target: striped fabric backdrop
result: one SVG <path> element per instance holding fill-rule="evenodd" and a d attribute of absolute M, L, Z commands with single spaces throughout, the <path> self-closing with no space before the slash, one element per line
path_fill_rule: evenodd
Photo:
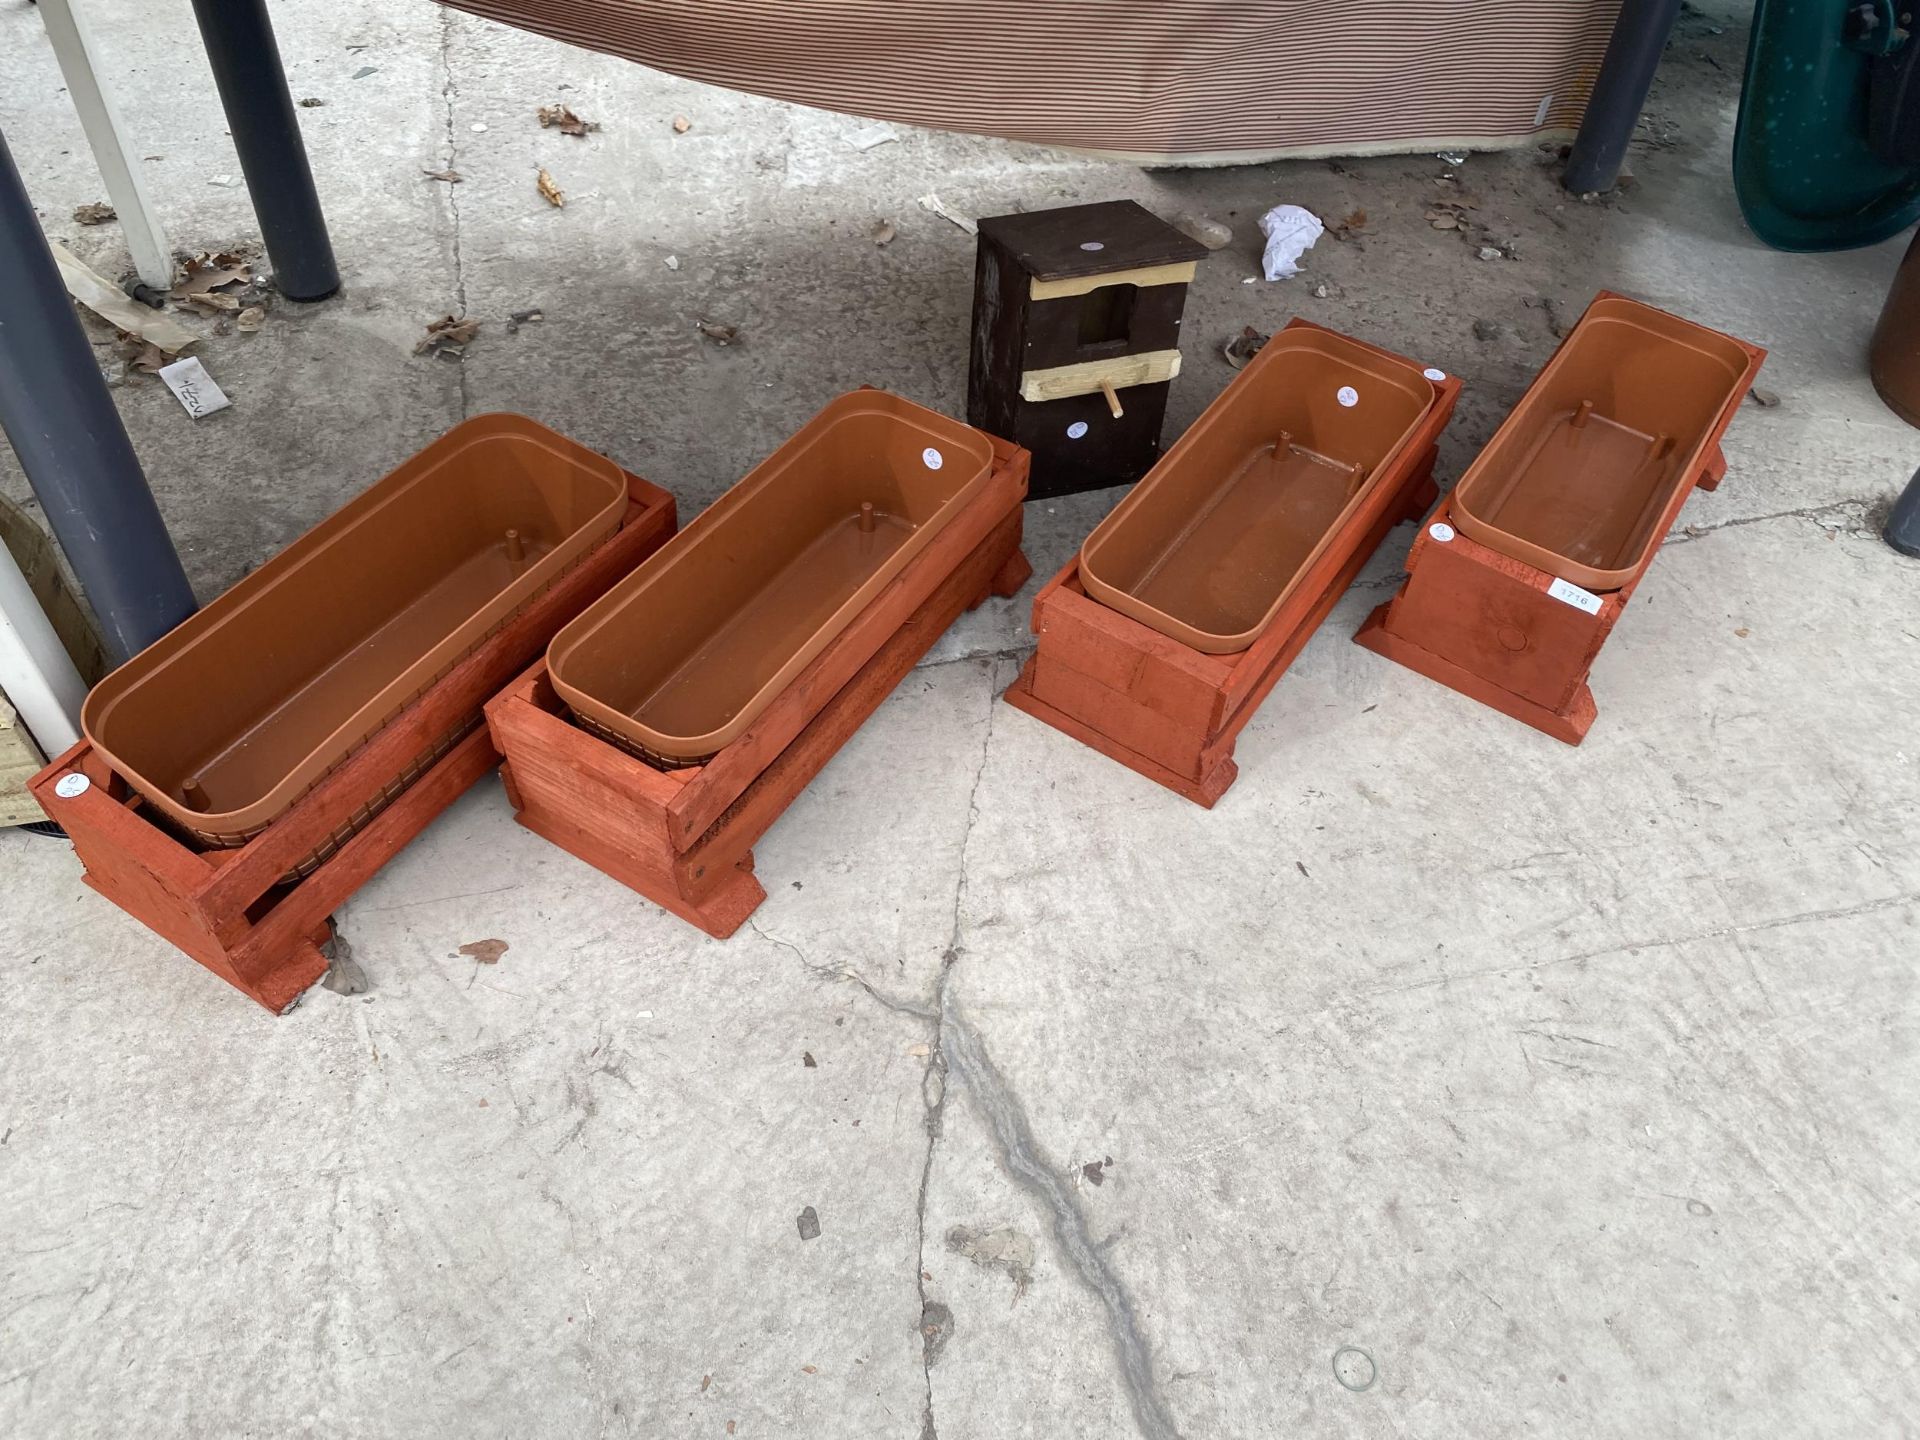
<path fill-rule="evenodd" d="M 714 85 L 867 117 L 1150 159 L 1206 163 L 1292 155 L 1511 145 L 1577 125 L 1618 9 L 1618 0 L 1161 0 L 1046 3 L 1042 0 L 608 0 L 444 0 L 459 9 Z"/>

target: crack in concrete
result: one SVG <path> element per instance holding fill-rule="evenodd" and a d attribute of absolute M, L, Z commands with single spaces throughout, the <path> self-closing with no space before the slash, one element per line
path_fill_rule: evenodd
<path fill-rule="evenodd" d="M 1091 1233 L 1086 1219 L 1055 1165 L 1041 1154 L 1019 1100 L 993 1066 L 977 1033 L 960 1017 L 956 1003 L 942 990 L 939 1050 L 945 1072 L 955 1076 L 977 1104 L 1004 1166 L 1017 1184 L 1040 1202 L 1050 1216 L 1055 1240 L 1071 1268 L 1105 1306 L 1111 1338 L 1137 1426 L 1147 1440 L 1180 1440 L 1175 1419 L 1155 1380 L 1150 1351 L 1140 1329 L 1132 1301 Z"/>
<path fill-rule="evenodd" d="M 1839 907 L 1819 909 L 1758 921 L 1725 925 L 1671 937 L 1620 942 L 1599 949 L 1518 964 L 1462 971 L 1402 984 L 1383 986 L 1360 992 L 1363 998 L 1401 994 L 1418 990 L 1546 969 L 1646 951 L 1663 950 L 1718 939 L 1730 939 L 1810 923 L 1851 918 L 1920 904 L 1920 891 Z"/>
<path fill-rule="evenodd" d="M 944 952 L 930 1007 L 893 997 L 878 989 L 851 967 L 815 963 L 794 943 L 768 932 L 750 917 L 746 923 L 763 939 L 791 952 L 806 970 L 819 979 L 855 983 L 886 1010 L 929 1023 L 933 1031 L 922 1086 L 926 1139 L 916 1200 L 916 1325 L 922 1349 L 924 1402 L 920 1440 L 938 1440 L 931 1373 L 938 1354 L 953 1333 L 952 1311 L 928 1292 L 927 1213 L 936 1149 L 943 1132 L 950 1077 L 956 1077 L 974 1098 L 1000 1163 L 1017 1185 L 1038 1200 L 1050 1216 L 1055 1240 L 1070 1269 L 1102 1301 L 1123 1384 L 1140 1431 L 1148 1440 L 1181 1440 L 1174 1417 L 1155 1380 L 1150 1352 L 1132 1302 L 1055 1165 L 1041 1154 L 1021 1103 L 989 1060 L 981 1037 L 960 1014 L 950 988 L 961 955 L 970 848 L 980 815 L 979 796 L 991 758 L 1003 661 L 1020 657 L 1025 651 L 967 655 L 935 664 L 991 658 L 993 675 L 979 760 L 968 796 L 948 946 Z"/>
<path fill-rule="evenodd" d="M 947 966 L 961 953 L 962 909 L 967 889 L 968 863 L 971 841 L 979 816 L 978 797 L 990 759 L 990 750 L 995 731 L 1001 686 L 1001 659 L 996 657 L 991 664 L 987 718 L 978 765 L 968 796 L 965 823 L 959 848 L 958 871 L 946 962 Z M 936 996 L 936 1010 L 940 993 L 944 994 L 945 969 Z"/>
<path fill-rule="evenodd" d="M 1824 530 L 1853 534 L 1873 533 L 1869 517 L 1881 500 L 1854 498 L 1834 501 L 1755 516 L 1738 517 L 1710 525 L 1688 525 L 1681 528 L 1680 533 L 1668 535 L 1661 548 L 1688 544 L 1723 530 L 1787 519 L 1809 519 Z M 1832 525 L 1823 524 L 1823 517 L 1837 514 L 1844 517 L 1847 523 Z"/>
<path fill-rule="evenodd" d="M 922 1307 L 919 1325 L 922 1340 L 925 1395 L 921 1440 L 938 1440 L 933 1408 L 932 1368 L 936 1353 L 935 1334 L 928 1333 L 932 1301 L 927 1292 L 927 1204 L 937 1143 L 942 1134 L 948 1064 L 943 1038 L 950 1012 L 950 983 L 959 956 L 969 848 L 978 819 L 978 796 L 988 765 L 997 712 L 1001 659 L 997 655 L 990 664 L 987 720 L 978 763 L 968 795 L 965 822 L 959 848 L 955 893 L 949 937 L 934 990 L 932 1011 L 928 1016 L 934 1029 L 928 1066 L 923 1079 L 923 1100 L 926 1110 L 927 1141 L 916 1205 L 916 1282 Z M 952 1327 L 951 1311 L 946 1312 L 945 1328 L 936 1335 L 942 1346 Z"/>
<path fill-rule="evenodd" d="M 455 21 L 453 11 L 442 8 L 440 15 L 440 57 L 443 74 L 441 93 L 444 116 L 444 170 L 457 172 L 458 144 L 455 123 L 455 108 L 458 97 L 451 52 Z M 460 182 L 448 182 L 439 185 L 446 193 L 451 220 L 451 238 L 456 316 L 463 321 L 467 316 L 468 298 L 464 265 Z M 469 418 L 472 409 L 464 357 L 453 361 L 457 369 L 461 420 Z"/>
<path fill-rule="evenodd" d="M 930 1308 L 934 1302 L 926 1290 L 930 1273 L 926 1267 L 927 1208 L 936 1147 L 942 1132 L 946 1091 L 947 1064 L 941 1044 L 942 1020 L 948 1004 L 948 988 L 957 954 L 950 948 L 944 956 L 935 994 L 934 1034 L 930 1059 L 922 1081 L 927 1139 L 916 1203 L 916 1285 L 921 1308 L 919 1326 L 921 1336 L 924 1385 L 924 1404 L 921 1440 L 937 1440 L 932 1375 L 936 1348 L 928 1331 Z M 951 1311 L 947 1312 L 946 1333 L 952 1331 Z M 945 1333 L 938 1336 L 944 1344 Z"/>
<path fill-rule="evenodd" d="M 890 996 L 849 966 L 820 964 L 814 962 L 796 945 L 763 929 L 756 920 L 749 917 L 747 925 L 763 939 L 792 953 L 807 971 L 822 981 L 840 981 L 855 984 L 877 1003 L 887 1010 L 929 1022 L 937 1018 L 935 1010 Z"/>
<path fill-rule="evenodd" d="M 962 1018 L 950 987 L 961 954 L 970 842 L 979 818 L 979 794 L 987 771 L 998 708 L 999 662 L 996 658 L 980 761 L 969 797 L 954 904 L 952 934 L 934 997 L 938 1021 L 928 1074 L 929 1139 L 919 1200 L 919 1251 L 923 1317 L 925 1313 L 926 1199 L 950 1078 L 955 1077 L 975 1100 L 1002 1165 L 1018 1186 L 1039 1200 L 1051 1218 L 1054 1237 L 1069 1266 L 1103 1303 L 1122 1379 L 1139 1429 L 1150 1440 L 1180 1440 L 1175 1420 L 1155 1381 L 1150 1351 L 1140 1332 L 1132 1301 L 1089 1231 L 1088 1224 L 1055 1165 L 1041 1155 L 1021 1103 L 991 1063 L 979 1034 Z M 935 1440 L 929 1353 L 927 1405 L 922 1440 Z"/>
<path fill-rule="evenodd" d="M 957 664 L 982 661 L 1018 660 L 1022 662 L 1033 652 L 1035 645 L 1033 641 L 1028 641 L 1004 648 L 975 650 L 958 655 L 932 660 L 923 660 L 915 666 L 915 670 L 939 668 Z"/>

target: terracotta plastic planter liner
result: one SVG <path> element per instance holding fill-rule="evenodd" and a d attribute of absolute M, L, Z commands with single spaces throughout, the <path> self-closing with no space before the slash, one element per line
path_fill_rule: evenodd
<path fill-rule="evenodd" d="M 1302 326 L 1282 330 L 1267 345 L 1081 545 L 1079 572 L 1087 593 L 1121 613 L 1205 654 L 1244 651 L 1273 621 L 1315 563 L 1338 539 L 1374 492 L 1400 478 L 1393 466 L 1436 399 L 1436 388 L 1419 366 L 1328 331 Z"/>
<path fill-rule="evenodd" d="M 83 710 L 84 733 L 108 763 L 165 818 L 205 845 L 242 846 L 618 526 L 628 503 L 627 478 L 616 464 L 524 417 L 487 414 L 454 428 L 93 688 Z M 474 714 L 431 741 L 367 799 L 372 812 L 448 749 L 479 719 Z M 295 867 L 309 868 L 325 849 Z"/>
<path fill-rule="evenodd" d="M 959 614 L 993 595 L 1013 595 L 1031 573 L 1019 546 L 1029 461 L 1027 451 L 994 439 L 992 468 L 984 485 L 768 705 L 747 729 L 698 766 L 663 769 L 577 723 L 546 661 L 535 664 L 486 705 L 489 732 L 504 757 L 501 778 L 520 823 L 716 938 L 730 935 L 766 896 L 754 875 L 751 847 L 908 673 Z"/>
<path fill-rule="evenodd" d="M 989 436 L 885 392 L 866 388 L 834 400 L 649 561 L 555 637 L 548 658 L 554 688 L 587 727 L 669 767 L 696 763 L 727 746 L 918 555 L 985 485 L 994 462 Z"/>
<path fill-rule="evenodd" d="M 49 817 L 64 827 L 85 870 L 85 883 L 154 932 L 272 1012 L 283 1012 L 328 966 L 318 947 L 330 934 L 329 915 L 500 759 L 485 728 L 470 729 L 470 717 L 540 655 L 559 628 L 674 534 L 673 497 L 637 477 L 625 476 L 629 502 L 619 528 L 526 604 L 241 848 L 204 851 L 178 838 L 178 827 L 130 788 L 99 750 L 84 738 L 34 778 L 29 789 Z M 392 781 L 441 735 L 463 735 L 399 794 L 387 795 Z M 286 884 L 298 861 L 322 850 L 327 858 Z"/>
<path fill-rule="evenodd" d="M 1218 644 L 1248 612 L 1264 618 L 1242 650 L 1213 654 L 1164 632 L 1169 615 L 1147 606 L 1163 625 L 1150 625 L 1095 596 L 1085 556 L 1096 549 L 1091 542 L 1038 593 L 1032 610 L 1037 649 L 1004 697 L 1010 704 L 1188 799 L 1210 808 L 1234 781 L 1237 736 L 1394 526 L 1424 514 L 1437 498 L 1432 476 L 1440 434 L 1456 406 L 1460 381 L 1296 319 L 1265 347 L 1277 357 L 1266 376 L 1252 366 L 1214 404 L 1230 422 L 1202 433 L 1192 451 L 1181 440 L 1160 463 L 1170 469 L 1210 444 L 1220 466 L 1212 493 L 1197 477 L 1176 475 L 1166 494 L 1200 497 L 1155 536 L 1141 516 L 1117 507 L 1109 521 L 1143 528 L 1139 550 L 1158 558 L 1185 532 L 1223 562 L 1236 557 L 1230 535 L 1207 541 L 1204 532 L 1223 508 L 1239 505 L 1270 524 L 1266 537 L 1277 556 L 1254 585 L 1193 586 L 1202 598 L 1225 593 L 1244 608 L 1225 621 L 1196 607 L 1177 619 L 1219 626 L 1202 632 Z M 1417 377 L 1418 386 L 1395 384 L 1389 394 L 1421 398 L 1408 427 L 1373 441 L 1378 460 L 1348 497 L 1352 477 L 1326 479 L 1322 460 L 1287 461 L 1261 476 L 1245 473 L 1249 453 L 1259 465 L 1272 432 L 1262 435 L 1260 417 L 1275 400 L 1276 376 L 1292 380 L 1301 355 L 1313 358 L 1300 383 L 1316 387 L 1324 376 Z M 1276 503 L 1246 505 L 1239 486 L 1276 480 Z M 1283 525 L 1290 516 L 1303 518 L 1302 534 Z"/>
<path fill-rule="evenodd" d="M 1622 296 L 1596 299 L 1453 492 L 1454 522 L 1462 532 L 1498 551 L 1595 592 L 1619 589 L 1641 571 L 1665 533 L 1664 516 L 1695 482 L 1707 451 L 1750 386 L 1750 352 L 1732 338 Z"/>
<path fill-rule="evenodd" d="M 1372 612 L 1355 642 L 1566 743 L 1579 744 L 1597 717 L 1588 674 L 1693 488 L 1715 489 L 1727 471 L 1720 441 L 1765 358 L 1761 349 L 1603 291 L 1473 468 L 1418 533 L 1407 560 L 1408 578 L 1393 599 Z M 1611 405 L 1620 425 L 1653 437 L 1670 424 L 1673 447 L 1659 461 L 1659 474 L 1597 463 L 1619 453 L 1619 434 L 1597 441 L 1565 437 L 1579 399 L 1594 399 L 1587 427 L 1599 426 Z M 1619 585 L 1598 591 L 1577 582 L 1595 574 L 1568 562 L 1567 549 L 1625 567 L 1599 574 Z M 1556 447 L 1571 463 L 1560 479 L 1567 499 L 1557 511 L 1546 498 L 1553 477 L 1542 459 Z M 1674 397 L 1657 401 L 1633 375 L 1641 368 L 1668 376 Z M 1486 523 L 1489 512 L 1524 532 L 1529 541 Z M 1618 373 L 1587 370 L 1595 355 L 1611 357 Z M 1609 522 L 1594 503 L 1595 494 L 1611 497 L 1616 507 Z M 1671 345 L 1685 348 L 1685 361 L 1646 353 Z M 1593 539 L 1598 548 L 1579 549 L 1570 536 Z M 1714 404 L 1701 430 L 1688 429 Z M 1658 447 L 1634 444 L 1643 456 Z M 1684 462 L 1676 478 L 1667 467 Z"/>

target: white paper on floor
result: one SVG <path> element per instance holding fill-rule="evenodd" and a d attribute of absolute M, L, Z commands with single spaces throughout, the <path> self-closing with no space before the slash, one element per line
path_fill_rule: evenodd
<path fill-rule="evenodd" d="M 1263 270 L 1267 281 L 1290 277 L 1299 271 L 1299 257 L 1316 242 L 1325 231 L 1319 218 L 1299 205 L 1283 204 L 1270 210 L 1260 218 L 1259 225 L 1267 239 L 1263 255 Z"/>
<path fill-rule="evenodd" d="M 195 420 L 229 407 L 231 402 L 206 370 L 199 358 L 189 356 L 162 367 L 157 372 L 189 414 Z"/>

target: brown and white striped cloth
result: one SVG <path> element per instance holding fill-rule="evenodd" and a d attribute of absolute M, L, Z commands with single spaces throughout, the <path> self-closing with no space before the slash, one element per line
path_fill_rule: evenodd
<path fill-rule="evenodd" d="M 444 0 L 460 9 L 706 83 L 855 115 L 1168 163 L 1233 163 L 1285 156 L 1507 146 L 1577 126 L 1619 7 L 1618 0 L 1239 0 L 973 0 Z"/>

